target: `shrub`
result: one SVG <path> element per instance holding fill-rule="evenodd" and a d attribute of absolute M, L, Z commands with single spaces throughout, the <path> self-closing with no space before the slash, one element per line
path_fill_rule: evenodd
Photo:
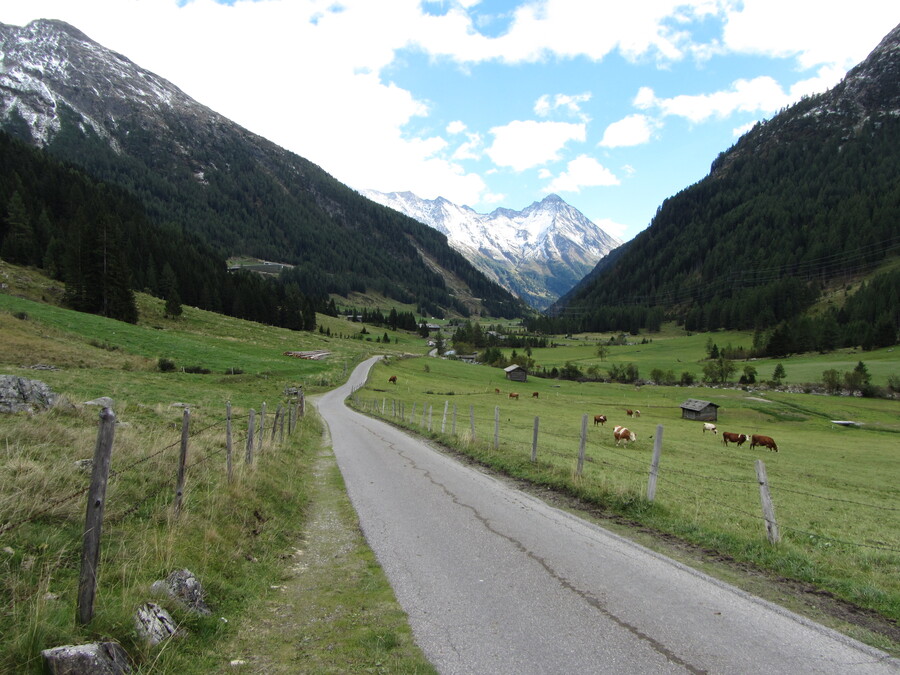
<path fill-rule="evenodd" d="M 161 357 L 158 361 L 158 370 L 161 372 L 172 372 L 177 368 L 173 360 Z"/>

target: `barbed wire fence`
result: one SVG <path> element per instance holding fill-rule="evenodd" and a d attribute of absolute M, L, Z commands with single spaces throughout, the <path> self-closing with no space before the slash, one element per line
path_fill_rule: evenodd
<path fill-rule="evenodd" d="M 77 605 L 77 621 L 83 625 L 89 623 L 93 617 L 103 524 L 119 524 L 138 513 L 147 505 L 170 501 L 173 519 L 177 520 L 185 504 L 183 499 L 188 478 L 200 467 L 216 459 L 225 459 L 226 482 L 234 481 L 233 456 L 235 448 L 246 447 L 244 463 L 248 467 L 266 450 L 272 450 L 284 444 L 286 426 L 288 436 L 292 436 L 305 412 L 305 399 L 302 388 L 292 388 L 287 404 L 280 404 L 275 412 L 268 415 L 271 419 L 271 428 L 267 429 L 266 403 L 258 415 L 250 408 L 244 432 L 235 437 L 230 402 L 226 402 L 225 417 L 204 421 L 203 426 L 192 428 L 191 407 L 184 407 L 179 440 L 164 445 L 123 466 L 110 469 L 117 419 L 111 407 L 100 410 L 98 432 L 93 458 L 84 462 L 92 470 L 89 484 L 46 502 L 44 506 L 26 515 L 11 519 L 0 525 L 0 537 L 57 512 L 60 507 L 87 495 L 87 510 L 82 538 L 82 547 Z M 135 498 L 121 497 L 129 502 L 116 514 L 106 517 L 107 489 L 110 484 L 121 485 L 126 479 L 134 477 L 130 489 L 141 493 Z M 173 453 L 178 447 L 177 466 L 170 471 L 145 472 L 149 463 Z M 200 445 L 203 440 L 203 454 L 194 458 L 192 450 Z"/>
<path fill-rule="evenodd" d="M 583 480 L 583 468 L 585 463 L 647 479 L 647 491 L 641 490 L 642 496 L 649 502 L 654 502 L 657 482 L 669 495 L 677 492 L 697 502 L 713 505 L 739 518 L 748 519 L 762 526 L 770 543 L 779 543 L 783 531 L 802 537 L 832 544 L 900 554 L 900 548 L 886 543 L 866 543 L 814 532 L 776 521 L 773 494 L 792 494 L 827 503 L 848 504 L 887 514 L 900 512 L 900 507 L 873 504 L 857 500 L 825 495 L 771 483 L 767 476 L 764 461 L 758 460 L 754 463 L 755 477 L 745 479 L 713 475 L 674 468 L 660 469 L 659 455 L 662 451 L 663 425 L 658 425 L 654 440 L 654 456 L 649 468 L 645 456 L 627 455 L 616 446 L 602 446 L 602 456 L 587 455 L 585 451 L 587 416 L 583 415 L 581 434 L 553 432 L 553 442 L 540 445 L 539 418 L 535 416 L 531 448 L 531 462 L 537 461 L 538 456 L 564 459 L 576 462 L 572 479 Z M 451 443 L 458 442 L 487 449 L 515 451 L 528 443 L 522 439 L 528 434 L 520 420 L 515 420 L 516 438 L 501 435 L 500 406 L 495 406 L 494 417 L 476 416 L 474 404 L 460 407 L 446 399 L 434 416 L 434 403 L 409 402 L 388 397 L 378 399 L 361 397 L 361 386 L 351 396 L 352 404 L 359 410 L 413 430 L 446 437 Z M 732 493 L 741 486 L 759 492 L 760 512 L 754 513 L 737 505 L 724 496 L 715 493 L 710 487 L 716 484 L 727 486 Z M 573 449 L 571 453 L 562 452 L 559 447 L 569 444 Z"/>

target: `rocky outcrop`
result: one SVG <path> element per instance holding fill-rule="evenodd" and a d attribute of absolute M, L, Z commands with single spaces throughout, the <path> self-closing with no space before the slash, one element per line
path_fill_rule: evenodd
<path fill-rule="evenodd" d="M 70 645 L 53 648 L 42 651 L 42 655 L 47 669 L 53 675 L 121 675 L 132 672 L 127 653 L 117 642 L 103 642 L 80 645 Z"/>
<path fill-rule="evenodd" d="M 56 396 L 48 385 L 38 380 L 33 380 L 11 375 L 0 375 L 0 413 L 18 413 L 25 412 L 30 414 L 51 407 L 56 400 Z"/>

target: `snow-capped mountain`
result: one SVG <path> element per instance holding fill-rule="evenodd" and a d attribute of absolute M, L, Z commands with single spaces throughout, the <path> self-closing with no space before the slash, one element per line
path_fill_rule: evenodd
<path fill-rule="evenodd" d="M 608 234 L 560 197 L 552 194 L 520 211 L 499 208 L 487 214 L 481 214 L 466 206 L 460 206 L 441 197 L 431 200 L 420 198 L 410 192 L 384 193 L 365 189 L 362 194 L 370 199 L 407 215 L 445 234 L 450 244 L 487 275 L 539 310 L 546 308 L 587 274 L 598 261 L 622 243 Z"/>
<path fill-rule="evenodd" d="M 346 297 L 352 293 L 379 293 L 399 302 L 417 304 L 424 314 L 435 316 L 449 313 L 520 317 L 525 304 L 485 276 L 432 229 L 399 213 L 384 214 L 384 209 L 333 178 L 315 164 L 255 134 L 196 101 L 169 82 L 96 42 L 66 22 L 40 19 L 21 27 L 0 23 L 0 129 L 64 161 L 80 167 L 94 179 L 118 185 L 141 201 L 153 223 L 174 224 L 216 248 L 223 256 L 246 255 L 290 264 L 298 286 L 309 295 Z"/>

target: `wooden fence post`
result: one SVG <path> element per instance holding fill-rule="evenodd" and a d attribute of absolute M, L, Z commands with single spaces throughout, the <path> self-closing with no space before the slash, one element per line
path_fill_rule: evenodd
<path fill-rule="evenodd" d="M 429 403 L 428 410 L 428 431 L 432 433 L 433 421 L 433 405 Z"/>
<path fill-rule="evenodd" d="M 284 440 L 284 431 L 285 417 L 286 409 L 283 409 L 281 405 L 279 407 L 280 416 L 279 431 L 279 444 L 283 446 Z"/>
<path fill-rule="evenodd" d="M 773 544 L 779 543 L 780 539 L 779 530 L 775 516 L 774 507 L 769 490 L 765 465 L 762 460 L 756 460 L 756 469 L 757 477 L 760 487 L 760 495 L 768 541 Z"/>
<path fill-rule="evenodd" d="M 654 449 L 652 459 L 650 472 L 648 480 L 647 497 L 648 501 L 653 502 L 655 498 L 659 463 L 660 459 L 662 446 L 663 426 L 658 424 L 654 441 Z"/>
<path fill-rule="evenodd" d="M 449 404 L 449 400 L 445 400 L 445 402 L 442 420 L 441 427 L 441 434 L 445 434 L 446 423 Z"/>
<path fill-rule="evenodd" d="M 226 463 L 227 479 L 230 484 L 233 480 L 232 441 L 232 414 L 230 401 L 226 401 Z"/>
<path fill-rule="evenodd" d="M 260 413 L 259 422 L 259 431 L 257 449 L 258 454 L 262 454 L 265 432 L 265 426 L 266 410 L 267 406 L 266 402 L 263 402 Z"/>
<path fill-rule="evenodd" d="M 279 426 L 282 413 L 282 407 L 280 403 L 276 411 L 271 432 L 270 442 L 274 444 L 277 434 Z"/>
<path fill-rule="evenodd" d="M 248 429 L 245 458 L 245 464 L 250 465 L 253 461 L 254 436 L 255 430 L 255 410 L 251 408 L 249 412 Z"/>
<path fill-rule="evenodd" d="M 576 475 L 581 477 L 584 463 L 585 454 L 587 431 L 587 425 L 588 415 L 583 413 L 581 429 L 581 434 L 577 466 Z"/>
<path fill-rule="evenodd" d="M 494 441 L 493 445 L 495 450 L 499 450 L 499 440 L 500 410 L 499 406 L 495 406 L 494 425 Z"/>
<path fill-rule="evenodd" d="M 416 410 L 416 402 L 414 401 L 412 405 L 411 413 L 409 421 L 411 424 L 415 424 Z"/>
<path fill-rule="evenodd" d="M 114 412 L 109 408 L 103 408 L 100 414 L 100 422 L 93 460 L 91 480 L 88 496 L 82 546 L 81 564 L 77 603 L 77 621 L 84 626 L 93 619 L 97 575 L 100 553 L 100 541 L 105 504 L 105 498 L 110 465 L 116 418 Z"/>
<path fill-rule="evenodd" d="M 470 425 L 471 441 L 474 443 L 476 439 L 475 427 L 474 410 L 474 406 L 470 404 Z"/>
<path fill-rule="evenodd" d="M 537 456 L 538 431 L 539 427 L 539 418 L 537 415 L 534 420 L 533 438 L 531 458 L 531 462 L 536 462 Z"/>
<path fill-rule="evenodd" d="M 454 402 L 452 418 L 452 430 L 451 432 L 455 437 L 456 433 L 457 407 L 455 403 Z"/>
<path fill-rule="evenodd" d="M 305 416 L 305 395 L 303 391 L 300 392 L 299 411 L 301 417 Z"/>
<path fill-rule="evenodd" d="M 179 460 L 174 505 L 174 512 L 176 517 L 180 515 L 183 498 L 183 492 L 185 477 L 189 434 L 190 418 L 190 408 L 185 408 L 183 415 L 183 419 Z"/>

